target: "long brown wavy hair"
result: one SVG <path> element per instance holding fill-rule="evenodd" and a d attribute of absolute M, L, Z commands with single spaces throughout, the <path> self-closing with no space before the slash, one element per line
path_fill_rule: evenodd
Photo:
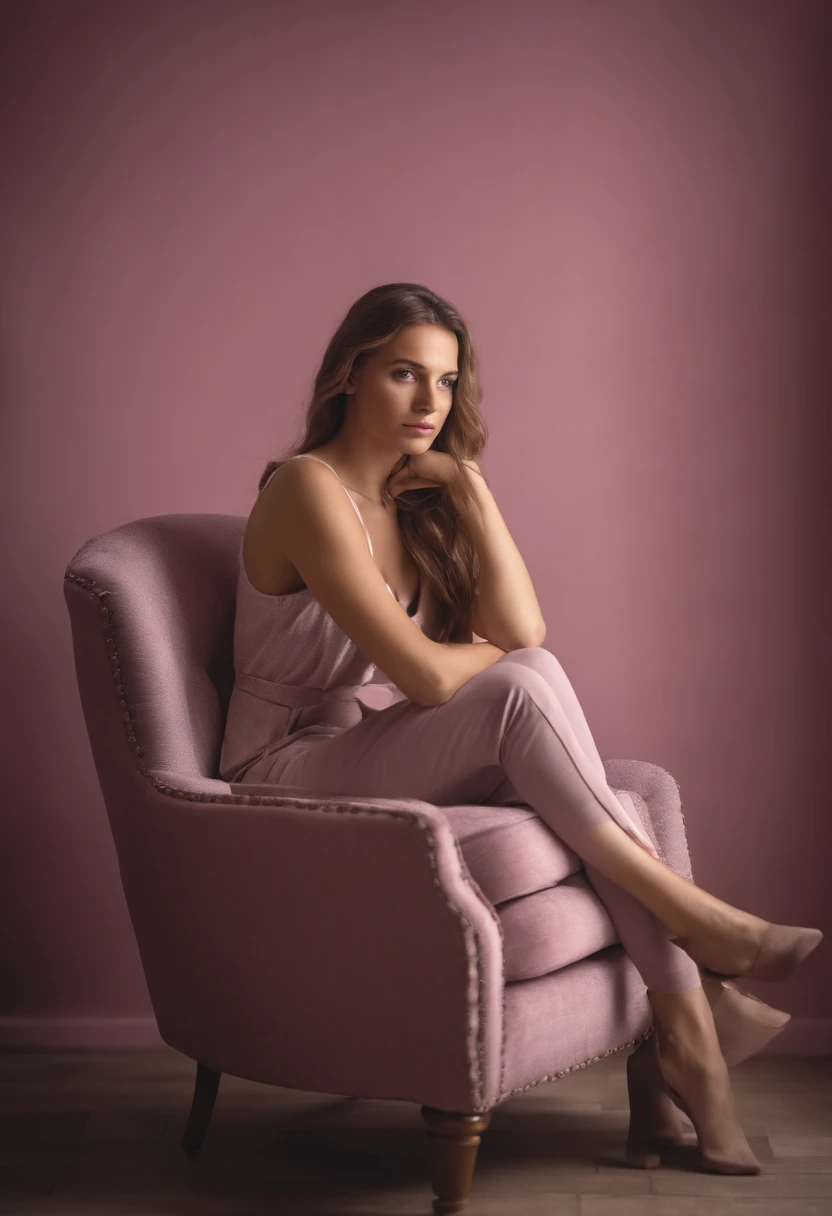
<path fill-rule="evenodd" d="M 278 460 L 268 461 L 257 487 L 261 491 L 272 471 L 291 456 L 310 452 L 332 440 L 341 428 L 349 396 L 343 391 L 351 374 L 377 350 L 392 340 L 403 327 L 414 325 L 439 325 L 455 334 L 458 340 L 458 378 L 454 387 L 452 406 L 432 448 L 449 453 L 458 465 L 459 476 L 449 485 L 408 490 L 395 498 L 403 543 L 420 571 L 430 608 L 430 636 L 438 642 L 472 642 L 470 617 L 478 574 L 478 557 L 465 520 L 476 500 L 462 462 L 476 457 L 487 442 L 487 429 L 479 409 L 482 398 L 477 362 L 467 327 L 455 307 L 422 284 L 406 283 L 383 284 L 363 294 L 351 307 L 329 342 L 314 381 L 311 401 L 306 409 L 304 436 Z M 390 474 L 399 470 L 408 459 L 405 453 Z"/>

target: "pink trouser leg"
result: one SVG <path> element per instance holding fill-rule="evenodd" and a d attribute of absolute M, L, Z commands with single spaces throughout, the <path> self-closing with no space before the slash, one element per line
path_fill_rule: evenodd
<path fill-rule="evenodd" d="M 555 656 L 541 646 L 512 651 L 465 683 L 448 702 L 436 707 L 420 707 L 406 699 L 374 713 L 335 737 L 306 741 L 277 755 L 273 772 L 257 779 L 308 787 L 322 793 L 419 798 L 440 805 L 483 801 L 507 779 L 521 802 L 527 803 L 582 860 L 589 880 L 611 917 L 623 946 L 651 990 L 670 994 L 701 986 L 699 967 L 685 952 L 670 941 L 668 929 L 645 906 L 596 869 L 604 851 L 590 829 L 612 819 L 653 855 L 658 855 L 629 799 L 619 800 L 607 784 L 602 763 L 574 690 Z"/>
<path fill-rule="evenodd" d="M 587 876 L 610 914 L 622 944 L 650 989 L 662 993 L 675 993 L 701 986 L 701 976 L 698 966 L 686 952 L 672 942 L 667 927 L 637 899 L 599 871 L 593 864 L 583 859 Z M 505 657 L 526 665 L 543 675 L 558 698 L 586 760 L 602 781 L 606 782 L 603 764 L 577 695 L 556 656 L 541 646 L 512 652 Z M 613 796 L 620 802 L 626 797 L 626 808 L 631 819 L 640 824 L 641 820 L 625 790 Z"/>

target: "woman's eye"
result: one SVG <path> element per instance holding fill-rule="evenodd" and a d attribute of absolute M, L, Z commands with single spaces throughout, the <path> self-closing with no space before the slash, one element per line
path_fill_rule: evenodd
<path fill-rule="evenodd" d="M 458 379 L 445 377 L 444 380 L 452 390 Z M 411 369 L 404 368 L 406 369 L 398 369 L 394 373 L 394 375 L 405 374 L 414 374 Z"/>

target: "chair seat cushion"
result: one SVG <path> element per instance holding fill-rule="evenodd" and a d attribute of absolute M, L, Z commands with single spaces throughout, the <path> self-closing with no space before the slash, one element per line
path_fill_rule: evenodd
<path fill-rule="evenodd" d="M 582 871 L 547 889 L 498 905 L 496 909 L 503 928 L 505 977 L 507 982 L 535 978 L 587 957 L 619 941 L 618 933 L 605 907 Z"/>
<path fill-rule="evenodd" d="M 486 897 L 495 905 L 554 886 L 583 868 L 582 859 L 558 837 L 530 806 L 449 805 L 441 807 L 458 841 L 469 872 Z"/>
<path fill-rule="evenodd" d="M 586 875 L 581 857 L 568 847 L 529 805 L 502 806 L 480 804 L 441 807 L 457 839 L 469 873 L 486 898 L 494 905 L 503 929 L 505 982 L 538 977 L 585 958 L 619 941 L 617 930 Z M 629 791 L 643 824 L 650 830 L 648 806 L 638 793 Z"/>

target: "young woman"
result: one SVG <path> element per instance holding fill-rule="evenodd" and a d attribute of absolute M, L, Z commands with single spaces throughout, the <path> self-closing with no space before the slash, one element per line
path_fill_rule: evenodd
<path fill-rule="evenodd" d="M 783 980 L 819 944 L 820 930 L 777 925 L 721 901 L 664 864 L 625 792 L 613 793 L 575 691 L 555 656 L 543 647 L 545 625 L 530 577 L 476 459 L 486 440 L 475 356 L 465 324 L 451 304 L 419 284 L 399 283 L 373 288 L 353 305 L 330 342 L 316 378 L 304 436 L 293 456 L 266 466 L 242 544 L 234 641 L 235 678 L 219 772 L 227 781 L 283 783 L 340 795 L 413 797 L 440 804 L 486 801 L 499 786 L 533 808 L 578 856 L 647 986 L 656 1032 L 627 1059 L 631 1114 L 627 1160 L 646 1169 L 659 1164 L 661 1144 L 682 1140 L 679 1107 L 689 1114 L 698 1135 L 701 1168 L 722 1173 L 759 1173 L 760 1167 L 739 1124 L 727 1067 L 758 1050 L 789 1018 L 717 976 Z M 400 691 L 397 702 L 373 711 L 356 696 L 377 666 Z"/>

